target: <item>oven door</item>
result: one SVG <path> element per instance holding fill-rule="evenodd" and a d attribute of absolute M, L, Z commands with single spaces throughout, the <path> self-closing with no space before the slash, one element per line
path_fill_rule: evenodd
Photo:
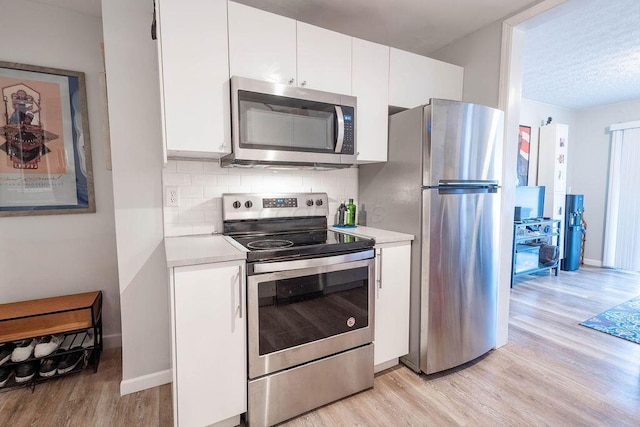
<path fill-rule="evenodd" d="M 251 379 L 373 342 L 374 298 L 374 259 L 372 250 L 351 254 L 353 258 L 368 258 L 345 262 L 348 255 L 294 261 L 256 264 L 253 270 L 260 271 L 262 265 L 266 269 L 277 268 L 281 270 L 249 275 L 247 282 L 249 374 Z"/>

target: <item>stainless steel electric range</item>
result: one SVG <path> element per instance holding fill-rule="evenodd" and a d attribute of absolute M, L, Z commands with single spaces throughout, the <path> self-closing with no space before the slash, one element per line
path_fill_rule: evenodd
<path fill-rule="evenodd" d="M 373 386 L 374 254 L 372 239 L 356 237 L 327 229 L 328 197 L 325 193 L 297 194 L 223 194 L 224 234 L 231 237 L 247 250 L 248 378 L 248 421 L 251 427 L 273 425 L 333 401 Z"/>

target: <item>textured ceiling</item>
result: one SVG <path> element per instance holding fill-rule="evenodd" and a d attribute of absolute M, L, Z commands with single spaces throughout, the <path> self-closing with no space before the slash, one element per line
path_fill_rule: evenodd
<path fill-rule="evenodd" d="M 569 0 L 562 5 L 528 22 L 526 26 L 523 85 L 522 94 L 524 98 L 574 109 L 581 109 L 620 102 L 640 99 L 640 2 L 636 0 Z"/>

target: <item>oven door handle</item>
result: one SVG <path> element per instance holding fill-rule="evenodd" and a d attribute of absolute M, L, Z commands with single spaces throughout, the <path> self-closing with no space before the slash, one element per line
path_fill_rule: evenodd
<path fill-rule="evenodd" d="M 316 267 L 320 267 L 344 263 L 372 258 L 374 257 L 374 250 L 367 250 L 359 252 L 327 257 L 306 259 L 302 260 L 286 261 L 266 263 L 258 263 L 254 264 L 253 269 L 254 273 L 267 273 Z"/>

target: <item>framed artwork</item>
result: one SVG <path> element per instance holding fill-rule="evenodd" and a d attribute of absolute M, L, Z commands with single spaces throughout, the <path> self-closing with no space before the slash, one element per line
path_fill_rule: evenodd
<path fill-rule="evenodd" d="M 0 62 L 0 216 L 87 213 L 95 212 L 91 152 L 84 73 L 15 63 Z"/>
<path fill-rule="evenodd" d="M 529 167 L 530 151 L 531 127 L 522 125 L 519 126 L 518 141 L 517 173 L 518 186 L 524 186 L 528 185 L 528 177 Z"/>

